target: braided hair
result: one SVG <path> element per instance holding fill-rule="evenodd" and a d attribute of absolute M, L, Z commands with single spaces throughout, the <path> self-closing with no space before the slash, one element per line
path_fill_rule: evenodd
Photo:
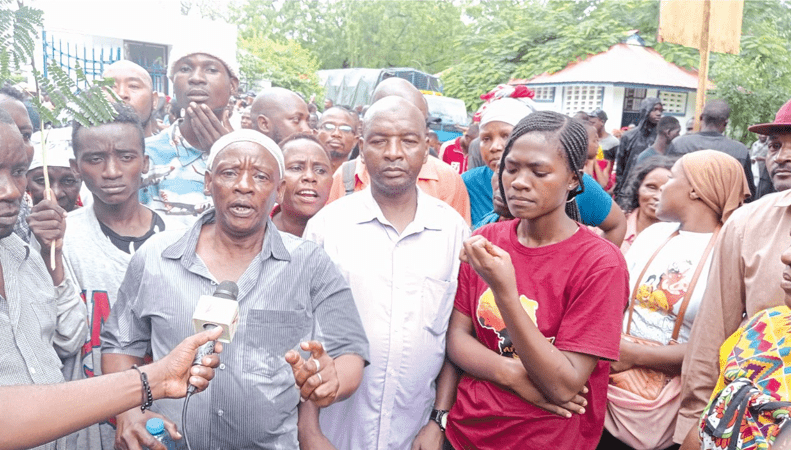
<path fill-rule="evenodd" d="M 579 194 L 585 191 L 582 175 L 582 170 L 587 158 L 588 135 L 583 124 L 577 120 L 556 112 L 548 111 L 539 111 L 524 117 L 513 129 L 503 152 L 499 169 L 500 189 L 503 200 L 507 203 L 502 177 L 505 167 L 504 161 L 517 139 L 528 133 L 535 132 L 542 133 L 548 137 L 557 137 L 565 153 L 565 158 L 572 173 L 577 175 L 579 182 L 579 189 L 568 193 L 565 210 L 567 215 L 573 220 L 580 222 L 580 214 L 575 198 Z"/>

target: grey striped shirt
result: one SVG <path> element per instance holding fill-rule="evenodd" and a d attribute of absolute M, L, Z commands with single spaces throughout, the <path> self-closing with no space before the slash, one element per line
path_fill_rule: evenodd
<path fill-rule="evenodd" d="M 299 397 L 290 366 L 285 362 L 284 355 L 289 349 L 297 349 L 301 340 L 316 339 L 323 342 L 329 355 L 357 354 L 368 360 L 368 345 L 350 289 L 338 270 L 324 251 L 313 243 L 282 233 L 269 220 L 262 250 L 238 281 L 240 316 L 239 327 L 231 344 L 225 344 L 221 359 L 222 363 L 207 391 L 197 395 L 189 403 L 188 430 L 193 450 L 242 449 L 297 449 L 297 408 Z M 185 338 L 193 334 L 191 318 L 200 295 L 212 295 L 219 281 L 212 276 L 195 252 L 201 226 L 214 219 L 214 210 L 210 210 L 184 235 L 166 231 L 151 238 L 132 258 L 115 305 L 102 333 L 102 352 L 128 354 L 143 358 L 150 343 L 155 360 L 161 358 Z M 183 400 L 157 400 L 153 408 L 183 427 L 180 422 Z"/>
<path fill-rule="evenodd" d="M 54 347 L 58 317 L 58 299 L 65 296 L 84 309 L 69 279 L 57 288 L 53 286 L 51 278 L 40 256 L 36 254 L 14 233 L 0 240 L 0 260 L 5 286 L 6 298 L 0 297 L 0 385 L 49 384 L 63 382 L 63 377 L 60 370 L 61 363 Z M 51 450 L 56 448 L 55 441 L 35 448 L 39 450 Z M 80 321 L 85 322 L 84 312 Z"/>

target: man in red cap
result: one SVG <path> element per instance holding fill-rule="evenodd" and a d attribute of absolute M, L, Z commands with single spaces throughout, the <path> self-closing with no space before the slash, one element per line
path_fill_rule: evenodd
<path fill-rule="evenodd" d="M 777 281 L 784 268 L 779 256 L 791 243 L 791 119 L 791 99 L 778 112 L 774 122 L 750 126 L 749 131 L 768 135 L 769 148 L 766 158 L 766 165 L 777 193 L 769 195 L 736 210 L 722 229 L 719 239 L 714 249 L 707 287 L 691 332 L 688 349 L 683 362 L 681 404 L 674 437 L 675 442 L 683 443 L 681 450 L 700 448 L 698 433 L 698 421 L 703 408 L 707 405 L 719 374 L 718 354 L 720 346 L 740 325 L 745 315 L 749 318 L 761 310 L 783 305 L 784 293 Z"/>

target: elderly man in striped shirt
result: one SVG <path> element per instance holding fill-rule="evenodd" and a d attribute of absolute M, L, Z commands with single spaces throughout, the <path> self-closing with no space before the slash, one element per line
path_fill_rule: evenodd
<path fill-rule="evenodd" d="M 282 188 L 283 154 L 275 142 L 255 130 L 239 130 L 224 136 L 213 145 L 207 161 L 206 188 L 216 207 L 204 213 L 186 234 L 166 231 L 150 238 L 132 257 L 115 306 L 102 333 L 102 366 L 104 373 L 119 372 L 142 362 L 149 345 L 155 360 L 164 356 L 193 331 L 190 319 L 201 295 L 211 295 L 220 281 L 229 280 L 238 284 L 239 326 L 232 343 L 225 345 L 222 362 L 210 387 L 191 401 L 186 424 L 193 450 L 266 448 L 297 449 L 297 408 L 300 398 L 326 406 L 350 396 L 358 386 L 368 354 L 368 344 L 348 285 L 327 255 L 318 245 L 278 231 L 269 218 L 278 188 Z M 116 446 L 133 450 L 152 442 L 143 425 L 155 414 L 134 409 L 117 416 Z M 166 427 L 172 436 L 179 438 L 175 425 L 181 417 L 182 401 L 161 399 L 152 408 L 166 417 Z"/>

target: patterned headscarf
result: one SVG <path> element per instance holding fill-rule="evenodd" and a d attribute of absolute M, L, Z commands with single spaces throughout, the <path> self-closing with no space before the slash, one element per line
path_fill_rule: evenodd
<path fill-rule="evenodd" d="M 680 160 L 685 175 L 691 185 L 704 203 L 720 215 L 720 220 L 723 224 L 735 209 L 739 207 L 750 194 L 744 170 L 739 162 L 728 154 L 714 150 L 702 150 L 684 155 Z"/>

